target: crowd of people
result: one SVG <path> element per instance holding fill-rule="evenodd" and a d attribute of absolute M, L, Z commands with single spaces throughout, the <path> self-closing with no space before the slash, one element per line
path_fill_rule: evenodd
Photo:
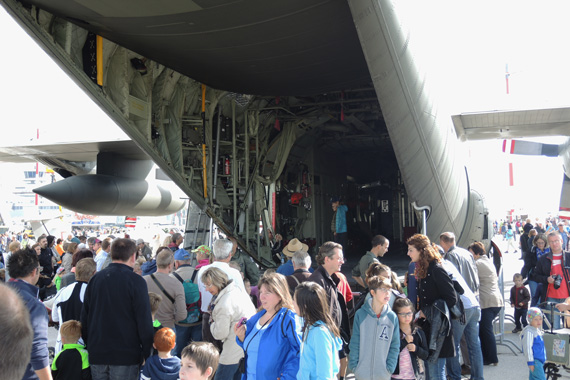
<path fill-rule="evenodd" d="M 63 242 L 51 236 L 39 236 L 36 242 L 11 242 L 4 257 L 7 286 L 0 286 L 0 295 L 8 301 L 9 311 L 0 318 L 17 338 L 16 346 L 0 347 L 1 356 L 14 359 L 0 365 L 0 378 L 47 379 L 343 379 L 349 370 L 358 379 L 402 379 L 459 380 L 466 372 L 475 380 L 483 379 L 483 366 L 499 364 L 492 322 L 504 306 L 496 271 L 484 245 L 477 241 L 465 249 L 457 246 L 453 232 L 444 232 L 436 245 L 426 236 L 418 233 L 407 240 L 407 255 L 412 259 L 403 285 L 391 268 L 381 262 L 391 243 L 382 235 L 373 236 L 370 247 L 351 272 L 361 292 L 353 294 L 347 279 L 340 270 L 344 262 L 343 245 L 329 240 L 319 247 L 313 264 L 308 246 L 295 238 L 283 245 L 277 233 L 276 254 L 285 259 L 277 270 L 267 269 L 263 273 L 247 255 L 239 250 L 235 238 L 215 240 L 212 247 L 202 246 L 190 251 L 180 247 L 184 236 L 174 232 L 155 251 L 142 239 L 72 236 Z M 522 274 L 515 275 L 510 301 L 515 310 L 515 332 L 522 332 L 530 374 L 540 379 L 542 357 L 534 341 L 542 339 L 535 305 L 545 300 L 558 303 L 560 309 L 569 308 L 562 303 L 570 299 L 563 235 L 568 236 L 563 224 L 558 232 L 536 233 L 530 222 L 523 226 L 519 244 L 525 258 Z M 58 328 L 55 355 L 50 365 L 47 337 L 48 324 Z"/>

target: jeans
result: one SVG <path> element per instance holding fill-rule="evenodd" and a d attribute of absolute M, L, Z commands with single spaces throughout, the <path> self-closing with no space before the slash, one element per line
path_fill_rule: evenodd
<path fill-rule="evenodd" d="M 426 368 L 427 380 L 446 380 L 446 374 L 445 370 L 446 366 L 446 358 L 438 358 L 435 363 L 425 361 Z"/>
<path fill-rule="evenodd" d="M 543 365 L 543 363 L 538 360 L 534 360 L 534 370 L 532 373 L 529 368 L 529 380 L 544 380 L 546 379 L 544 370 Z"/>
<path fill-rule="evenodd" d="M 451 380 L 461 380 L 461 367 L 459 363 L 460 341 L 462 336 L 465 335 L 471 364 L 471 380 L 483 380 L 483 361 L 479 336 L 479 320 L 481 316 L 481 310 L 479 306 L 465 309 L 465 316 L 466 322 L 463 326 L 459 320 L 452 319 L 452 330 L 454 341 L 456 354 L 454 357 L 446 359 L 447 363 L 448 374 Z"/>
<path fill-rule="evenodd" d="M 502 307 L 489 307 L 481 310 L 481 320 L 479 326 L 479 336 L 481 343 L 481 349 L 483 357 L 483 364 L 489 364 L 498 363 L 496 340 L 493 328 L 493 321 L 501 311 Z"/>
<path fill-rule="evenodd" d="M 562 317 L 558 315 L 555 315 L 551 318 L 554 319 L 553 328 L 556 329 L 560 329 L 561 327 L 561 319 Z M 563 298 L 555 298 L 547 297 L 546 300 L 548 302 L 558 303 L 562 303 L 566 300 Z M 550 313 L 546 312 L 544 313 L 551 323 L 552 323 L 550 315 Z M 553 311 L 555 312 L 559 311 L 554 306 Z M 562 322 L 562 326 L 564 325 Z"/>
<path fill-rule="evenodd" d="M 529 281 L 529 285 L 531 288 L 531 307 L 534 307 L 544 301 L 541 296 L 542 295 L 542 291 L 544 284 L 535 282 L 533 281 Z M 532 283 L 536 284 L 535 285 L 535 289 L 533 293 L 532 289 Z"/>
<path fill-rule="evenodd" d="M 184 348 L 191 342 L 197 342 L 202 340 L 202 326 L 203 325 L 199 324 L 195 326 L 184 326 L 176 325 L 176 345 L 173 351 L 173 355 L 181 358 L 181 353 Z"/>
<path fill-rule="evenodd" d="M 527 318 L 528 308 L 521 309 L 517 308 L 515 308 L 514 313 L 515 326 L 517 329 L 521 329 L 521 322 L 522 324 L 522 328 L 526 327 L 528 323 L 527 322 Z"/>
<path fill-rule="evenodd" d="M 214 380 L 241 380 L 242 374 L 237 371 L 239 364 L 225 365 L 219 364 L 215 374 Z"/>
<path fill-rule="evenodd" d="M 140 365 L 127 365 L 123 366 L 119 365 L 103 365 L 91 364 L 90 367 L 93 380 L 139 380 Z"/>
<path fill-rule="evenodd" d="M 414 275 L 416 265 L 413 261 L 409 264 L 408 271 L 408 287 L 407 285 L 408 290 L 407 295 L 409 300 L 413 303 L 414 307 L 414 309 L 418 310 L 417 303 L 417 281 Z"/>

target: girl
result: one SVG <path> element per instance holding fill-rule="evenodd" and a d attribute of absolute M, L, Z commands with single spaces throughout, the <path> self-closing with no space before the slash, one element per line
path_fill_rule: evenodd
<path fill-rule="evenodd" d="M 326 295 L 323 288 L 314 282 L 304 282 L 297 286 L 294 296 L 294 305 L 296 313 L 305 320 L 302 328 L 303 336 L 301 347 L 299 371 L 296 379 L 316 379 L 329 380 L 336 379 L 336 375 L 339 371 L 339 365 L 338 352 L 342 347 L 339 329 L 334 323 L 328 311 L 329 309 Z"/>
<path fill-rule="evenodd" d="M 400 353 L 398 359 L 398 363 L 391 379 L 398 379 L 415 380 L 424 378 L 424 367 L 423 360 L 427 359 L 429 353 L 426 338 L 424 333 L 420 328 L 415 326 L 413 322 L 415 312 L 412 302 L 406 298 L 399 298 L 394 302 L 393 311 L 398 315 L 400 334 Z"/>

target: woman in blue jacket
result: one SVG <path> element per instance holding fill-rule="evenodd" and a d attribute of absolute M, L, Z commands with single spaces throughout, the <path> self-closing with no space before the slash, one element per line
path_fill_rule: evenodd
<path fill-rule="evenodd" d="M 293 310 L 293 303 L 285 277 L 276 273 L 270 273 L 262 277 L 258 283 L 260 300 L 262 305 L 262 310 L 249 319 L 245 325 L 238 322 L 234 327 L 237 343 L 243 348 L 245 355 L 245 371 L 241 380 L 268 380 L 272 379 L 289 380 L 295 379 L 299 370 L 300 333 L 296 321 L 296 315 Z"/>

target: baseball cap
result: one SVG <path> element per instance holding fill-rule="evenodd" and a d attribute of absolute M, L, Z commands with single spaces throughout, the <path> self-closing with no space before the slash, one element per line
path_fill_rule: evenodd
<path fill-rule="evenodd" d="M 142 238 L 139 238 L 138 240 L 137 238 L 136 245 L 144 244 L 145 243 L 143 239 Z"/>
<path fill-rule="evenodd" d="M 333 196 L 332 198 L 331 196 L 330 203 L 335 203 L 340 201 L 340 197 L 336 196 Z"/>
<path fill-rule="evenodd" d="M 184 249 L 178 249 L 174 254 L 174 259 L 177 260 L 190 260 L 191 258 L 189 253 Z"/>
<path fill-rule="evenodd" d="M 206 245 L 200 245 L 200 246 L 193 250 L 191 251 L 194 253 L 200 253 L 210 257 L 211 254 L 211 248 Z"/>

